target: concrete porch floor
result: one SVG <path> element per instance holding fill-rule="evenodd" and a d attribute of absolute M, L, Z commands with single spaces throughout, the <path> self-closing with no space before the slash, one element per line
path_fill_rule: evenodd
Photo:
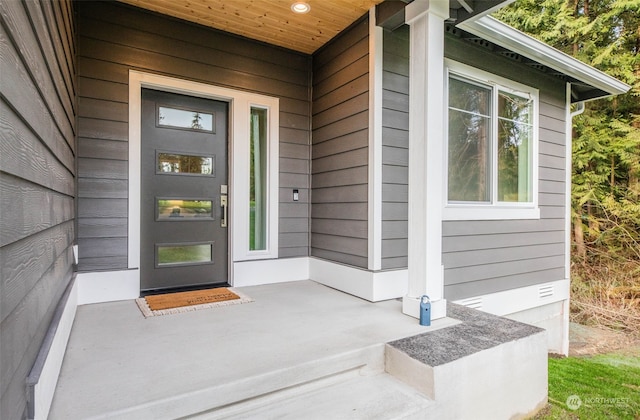
<path fill-rule="evenodd" d="M 371 303 L 310 281 L 297 282 L 241 288 L 255 302 L 171 315 L 144 318 L 133 300 L 82 306 L 78 308 L 50 413 L 49 419 L 120 418 L 174 418 L 193 415 L 266 395 L 275 391 L 359 370 L 358 376 L 362 376 L 363 359 L 374 374 L 384 373 L 384 343 L 459 323 L 449 317 L 435 321 L 431 327 L 420 326 L 417 320 L 402 314 L 400 300 Z M 410 390 L 401 390 L 410 399 L 415 397 Z M 323 418 L 322 412 L 306 418 Z M 349 393 L 349 385 L 341 393 Z M 199 414 L 205 418 L 217 417 Z"/>

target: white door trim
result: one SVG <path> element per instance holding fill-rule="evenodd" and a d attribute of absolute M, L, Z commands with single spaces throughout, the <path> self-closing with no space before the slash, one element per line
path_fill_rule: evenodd
<path fill-rule="evenodd" d="M 139 284 L 140 248 L 141 241 L 140 230 L 140 177 L 141 163 L 140 158 L 141 136 L 141 88 L 147 88 L 229 102 L 229 199 L 231 211 L 229 217 L 229 280 L 233 285 L 233 261 L 278 258 L 279 145 L 279 99 L 263 95 L 230 89 L 212 85 L 153 74 L 130 70 L 129 75 L 129 134 L 128 229 L 128 268 L 136 270 Z M 269 114 L 268 165 L 267 183 L 269 190 L 267 200 L 268 218 L 267 251 L 249 251 L 249 117 L 252 105 L 268 109 Z"/>

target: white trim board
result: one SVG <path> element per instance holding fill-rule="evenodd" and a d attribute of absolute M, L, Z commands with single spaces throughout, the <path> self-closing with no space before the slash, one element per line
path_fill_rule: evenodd
<path fill-rule="evenodd" d="M 268 260 L 263 260 L 236 262 L 233 264 L 234 276 L 234 287 L 242 287 L 305 280 L 309 279 L 309 257 L 301 257 L 299 258 L 288 258 Z"/>
<path fill-rule="evenodd" d="M 476 296 L 452 301 L 455 303 L 467 306 L 500 316 L 507 315 L 556 302 L 567 300 L 569 299 L 570 284 L 568 279 L 565 279 L 556 281 L 528 286 L 499 292 Z"/>
<path fill-rule="evenodd" d="M 233 262 L 234 287 L 242 287 L 312 279 L 328 286 L 373 302 L 401 297 L 407 294 L 408 270 L 371 271 L 311 257 L 275 259 Z M 135 299 L 139 297 L 140 288 L 139 281 L 139 271 L 130 270 L 78 273 L 76 280 L 77 284 L 78 305 Z"/>
<path fill-rule="evenodd" d="M 380 270 L 382 266 L 382 177 L 383 164 L 382 160 L 383 148 L 382 143 L 383 83 L 383 28 L 376 26 L 375 8 L 371 8 L 369 14 L 369 106 L 368 177 L 368 269 L 373 270 Z"/>
<path fill-rule="evenodd" d="M 345 265 L 313 257 L 309 257 L 309 278 L 314 281 L 372 302 L 398 298 L 406 295 L 408 283 L 408 270 L 372 271 Z"/>
<path fill-rule="evenodd" d="M 139 269 L 130 270 L 95 272 L 78 273 L 76 280 L 78 287 L 78 305 L 82 305 L 115 301 L 137 299 L 140 294 L 140 284 Z M 279 259 L 258 260 L 234 262 L 232 268 L 234 272 L 234 287 L 241 287 L 304 280 L 309 280 L 309 257 Z"/>
<path fill-rule="evenodd" d="M 135 299 L 140 296 L 140 277 L 138 268 L 131 270 L 110 271 L 96 272 L 86 272 L 78 273 L 76 279 L 78 286 L 78 305 Z"/>
<path fill-rule="evenodd" d="M 57 309 L 49 332 L 43 344 L 33 369 L 26 381 L 30 399 L 28 419 L 46 420 L 50 410 L 63 361 L 73 324 L 76 316 L 78 283 L 76 278 L 68 290 L 68 294 L 63 295 L 64 306 Z"/>

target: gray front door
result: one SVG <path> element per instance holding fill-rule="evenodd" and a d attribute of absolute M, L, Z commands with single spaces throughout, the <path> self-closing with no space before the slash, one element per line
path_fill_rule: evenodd
<path fill-rule="evenodd" d="M 228 283 L 227 186 L 227 103 L 146 89 L 142 90 L 141 156 L 141 292 L 146 292 L 170 289 L 181 289 Z"/>

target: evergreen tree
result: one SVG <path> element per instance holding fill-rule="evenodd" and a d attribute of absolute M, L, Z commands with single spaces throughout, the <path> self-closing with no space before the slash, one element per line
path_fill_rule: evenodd
<path fill-rule="evenodd" d="M 498 12 L 496 17 L 512 26 L 541 40 L 576 58 L 601 70 L 632 86 L 631 90 L 625 95 L 588 102 L 584 114 L 574 118 L 572 204 L 574 227 L 574 241 L 578 258 L 585 260 L 588 248 L 627 258 L 640 259 L 640 0 L 519 0 Z"/>

